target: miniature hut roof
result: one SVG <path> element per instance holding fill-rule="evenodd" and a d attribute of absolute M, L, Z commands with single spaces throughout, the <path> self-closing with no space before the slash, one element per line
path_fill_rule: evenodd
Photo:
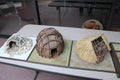
<path fill-rule="evenodd" d="M 103 40 L 104 41 L 106 46 L 109 51 L 110 49 L 110 48 L 107 41 L 106 36 L 105 38 L 104 34 L 100 34 L 96 35 L 92 35 L 84 38 L 78 41 L 77 40 L 76 47 L 76 51 L 79 57 L 84 60 L 91 63 L 96 63 L 98 61 L 98 57 L 96 55 L 95 51 L 93 47 L 92 42 L 93 41 L 99 37 L 101 36 Z"/>

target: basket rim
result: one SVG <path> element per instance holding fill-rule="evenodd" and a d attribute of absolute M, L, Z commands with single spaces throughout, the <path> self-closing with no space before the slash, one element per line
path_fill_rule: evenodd
<path fill-rule="evenodd" d="M 90 20 L 86 20 L 82 25 L 82 28 L 85 28 L 84 25 L 89 22 L 92 21 L 94 21 L 100 25 L 100 28 L 98 29 L 103 30 L 103 26 L 101 22 L 97 20 L 93 19 L 88 19 Z M 86 29 L 87 29 L 87 28 L 86 27 Z"/>

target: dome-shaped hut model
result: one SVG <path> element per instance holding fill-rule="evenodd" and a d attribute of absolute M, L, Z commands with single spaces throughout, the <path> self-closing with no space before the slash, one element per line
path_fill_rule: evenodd
<path fill-rule="evenodd" d="M 77 42 L 75 48 L 76 46 L 76 52 L 81 59 L 90 63 L 96 63 L 94 64 L 99 63 L 103 61 L 105 56 L 109 51 L 110 49 L 107 39 L 104 34 L 99 34 L 97 35 L 93 35 L 86 37 L 82 39 Z"/>
<path fill-rule="evenodd" d="M 43 29 L 38 35 L 37 38 L 36 42 L 37 41 L 36 45 L 36 49 L 38 54 L 43 57 L 50 58 L 54 57 L 54 55 L 58 55 L 57 56 L 61 54 L 64 48 L 64 41 L 62 35 L 54 28 L 47 28 Z"/>
<path fill-rule="evenodd" d="M 16 55 L 20 54 L 19 55 L 23 54 L 27 52 L 32 48 L 33 44 L 33 43 L 32 39 L 25 37 L 22 36 L 18 34 L 14 34 L 6 41 L 4 49 L 4 52 L 7 53 L 12 56 Z"/>

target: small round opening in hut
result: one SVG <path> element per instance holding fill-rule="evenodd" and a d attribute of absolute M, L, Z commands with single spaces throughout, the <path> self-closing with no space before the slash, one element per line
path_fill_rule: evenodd
<path fill-rule="evenodd" d="M 57 49 L 55 48 L 53 49 L 51 49 L 51 53 L 52 57 L 55 57 L 57 54 Z"/>
<path fill-rule="evenodd" d="M 9 46 L 10 48 L 15 47 L 16 43 L 17 42 L 11 41 L 9 44 Z"/>

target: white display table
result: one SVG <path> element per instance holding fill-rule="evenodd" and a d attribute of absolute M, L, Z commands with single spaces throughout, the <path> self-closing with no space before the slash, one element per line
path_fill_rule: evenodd
<path fill-rule="evenodd" d="M 70 75 L 83 77 L 94 78 L 106 80 L 119 80 L 119 78 L 117 78 L 116 73 L 112 73 L 99 71 L 86 70 L 80 69 L 76 69 L 64 67 L 60 67 L 56 66 L 48 65 L 41 64 L 28 62 L 29 61 L 16 60 L 4 58 L 0 58 L 0 62 L 2 63 L 6 63 L 12 65 L 24 67 L 37 70 L 42 70 L 52 72 L 64 74 L 66 74 Z M 16 33 L 20 34 L 24 36 L 30 37 L 34 37 L 36 38 L 38 33 L 43 29 L 45 28 L 52 27 L 56 29 L 62 34 L 64 39 L 71 40 L 79 40 L 79 39 L 84 37 L 88 35 L 102 33 L 104 33 L 107 38 L 109 42 L 116 42 L 120 43 L 120 32 L 107 31 L 99 30 L 92 30 L 77 28 L 59 27 L 61 26 L 53 26 L 37 25 L 27 25 L 25 26 L 20 30 Z"/>

